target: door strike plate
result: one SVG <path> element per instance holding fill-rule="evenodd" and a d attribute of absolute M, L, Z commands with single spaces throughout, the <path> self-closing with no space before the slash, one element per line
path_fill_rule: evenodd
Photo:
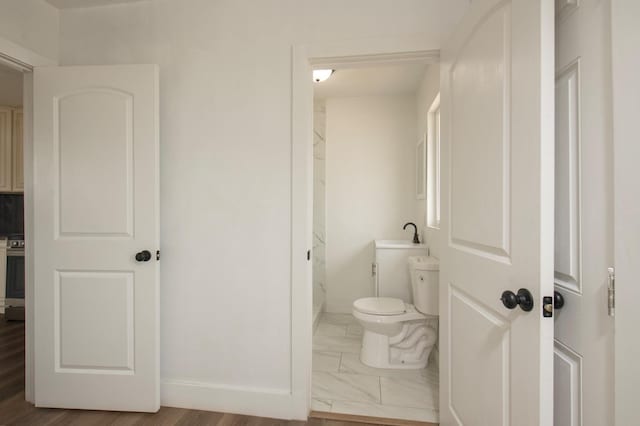
<path fill-rule="evenodd" d="M 543 317 L 553 317 L 554 303 L 553 297 L 548 296 L 544 296 L 543 299 L 542 309 Z"/>

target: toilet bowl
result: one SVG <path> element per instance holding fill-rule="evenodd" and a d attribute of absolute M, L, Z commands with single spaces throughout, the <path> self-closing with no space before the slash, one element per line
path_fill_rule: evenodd
<path fill-rule="evenodd" d="M 437 317 L 438 294 L 437 290 L 439 264 L 437 259 L 425 256 L 409 257 L 409 267 L 411 274 L 411 284 L 415 305 L 397 298 L 387 297 L 371 297 L 358 299 L 353 304 L 353 314 L 357 321 L 363 326 L 364 330 L 360 359 L 366 365 L 378 368 L 405 369 L 421 369 L 427 366 L 430 353 L 437 339 L 437 333 L 435 329 L 428 326 L 428 319 Z"/>

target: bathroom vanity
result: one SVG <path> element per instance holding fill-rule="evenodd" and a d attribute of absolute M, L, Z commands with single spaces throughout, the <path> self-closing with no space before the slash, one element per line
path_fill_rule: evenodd
<path fill-rule="evenodd" d="M 411 279 L 408 266 L 409 257 L 414 256 L 428 256 L 428 249 L 426 244 L 416 244 L 406 240 L 375 240 L 372 266 L 373 288 L 376 297 L 390 297 L 412 302 Z M 401 285 L 388 286 L 381 286 L 380 283 L 388 282 L 392 280 L 395 281 L 401 280 Z"/>

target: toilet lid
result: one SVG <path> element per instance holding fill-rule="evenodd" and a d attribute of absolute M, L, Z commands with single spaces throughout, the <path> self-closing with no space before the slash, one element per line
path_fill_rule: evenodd
<path fill-rule="evenodd" d="M 397 315 L 405 313 L 406 311 L 405 303 L 401 299 L 384 297 L 371 297 L 369 298 L 364 298 L 356 300 L 353 305 L 355 309 L 363 313 L 378 315 Z"/>

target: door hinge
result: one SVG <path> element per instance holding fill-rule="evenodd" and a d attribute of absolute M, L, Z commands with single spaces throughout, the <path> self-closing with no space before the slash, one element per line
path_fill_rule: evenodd
<path fill-rule="evenodd" d="M 607 295 L 608 315 L 614 318 L 615 314 L 615 271 L 613 267 L 608 267 L 608 283 L 607 290 L 608 288 Z"/>
<path fill-rule="evenodd" d="M 375 278 L 377 271 L 377 265 L 376 263 L 372 263 L 372 276 L 374 276 Z"/>
<path fill-rule="evenodd" d="M 160 250 L 157 250 L 156 253 L 156 260 L 159 261 L 160 259 Z"/>
<path fill-rule="evenodd" d="M 311 259 L 311 250 L 307 250 L 306 256 L 308 261 Z"/>

